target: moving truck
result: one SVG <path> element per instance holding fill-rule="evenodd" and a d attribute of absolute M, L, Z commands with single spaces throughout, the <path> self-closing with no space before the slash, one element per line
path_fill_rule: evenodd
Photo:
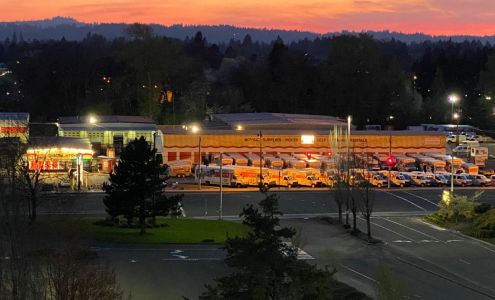
<path fill-rule="evenodd" d="M 238 182 L 237 179 L 234 175 L 234 171 L 231 167 L 225 166 L 222 167 L 222 171 L 220 173 L 220 166 L 211 165 L 207 166 L 201 165 L 201 173 L 202 181 L 206 185 L 220 185 L 220 181 L 222 178 L 222 185 L 225 186 L 239 187 L 242 186 L 242 183 Z M 195 179 L 198 180 L 199 178 L 199 167 L 197 165 L 195 175 L 196 173 Z"/>
<path fill-rule="evenodd" d="M 169 175 L 173 177 L 184 177 L 191 176 L 192 167 L 192 163 L 191 160 L 179 160 L 177 161 L 172 161 L 167 164 L 169 168 Z"/>
<path fill-rule="evenodd" d="M 305 186 L 314 187 L 321 186 L 324 184 L 319 180 L 318 180 L 314 174 L 310 171 L 298 169 L 291 168 L 283 170 L 286 171 L 288 175 L 293 177 L 297 182 L 299 186 Z"/>
<path fill-rule="evenodd" d="M 272 185 L 290 187 L 297 186 L 298 184 L 297 180 L 290 175 L 285 170 L 277 169 L 268 169 L 268 177 L 266 181 L 267 181 L 269 185 Z"/>
<path fill-rule="evenodd" d="M 226 186 L 238 187 L 253 186 L 258 186 L 260 179 L 259 175 L 260 171 L 258 167 L 238 166 L 222 166 L 222 178 L 223 176 L 222 184 Z M 220 166 L 211 165 L 207 166 L 201 165 L 202 181 L 207 185 L 220 185 Z M 269 177 L 267 169 L 262 169 L 263 175 L 263 184 L 268 185 L 268 181 Z M 199 174 L 199 165 L 196 168 L 196 174 Z M 198 180 L 199 176 L 195 176 L 195 179 Z"/>

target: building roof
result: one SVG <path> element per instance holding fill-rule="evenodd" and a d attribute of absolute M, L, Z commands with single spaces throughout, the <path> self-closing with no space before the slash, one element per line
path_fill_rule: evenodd
<path fill-rule="evenodd" d="M 113 115 L 108 116 L 76 116 L 58 117 L 58 124 L 90 124 L 90 118 L 93 117 L 95 118 L 97 123 L 143 123 L 152 124 L 154 123 L 152 119 L 148 117 L 142 116 L 129 116 Z"/>
<path fill-rule="evenodd" d="M 157 130 L 155 124 L 152 119 L 142 116 L 120 116 L 115 115 L 111 116 L 83 116 L 61 117 L 58 118 L 58 128 L 65 131 L 79 131 L 83 130 L 88 131 L 153 131 Z M 94 117 L 94 121 L 90 119 Z"/>
<path fill-rule="evenodd" d="M 19 112 L 0 112 L 0 121 L 15 121 L 28 123 L 29 121 L 29 113 Z"/>
<path fill-rule="evenodd" d="M 82 149 L 86 149 L 91 150 L 91 144 L 88 138 L 76 138 L 62 137 L 57 136 L 53 137 L 32 137 L 30 140 L 30 148 L 63 148 Z"/>
<path fill-rule="evenodd" d="M 329 128 L 329 129 L 335 126 L 345 126 L 348 124 L 343 120 L 336 117 L 321 115 L 291 114 L 279 113 L 233 113 L 229 114 L 213 114 L 213 120 L 222 122 L 229 127 L 234 128 L 240 125 L 245 128 L 260 129 L 264 128 L 269 129 L 274 128 L 272 129 L 281 128 L 279 129 L 290 128 L 317 129 Z"/>
<path fill-rule="evenodd" d="M 161 125 L 156 126 L 161 130 L 164 135 L 182 135 L 186 134 L 202 136 L 209 135 L 255 135 L 259 134 L 259 130 L 245 130 L 223 129 L 203 129 L 197 133 L 193 133 L 184 129 L 170 129 Z M 358 130 L 352 130 L 350 135 L 369 136 L 441 136 L 446 137 L 444 133 L 433 131 L 411 131 L 407 130 L 395 131 L 380 131 Z M 266 136 L 271 135 L 329 135 L 331 130 L 319 130 L 297 129 L 273 130 L 262 130 L 262 135 Z"/>

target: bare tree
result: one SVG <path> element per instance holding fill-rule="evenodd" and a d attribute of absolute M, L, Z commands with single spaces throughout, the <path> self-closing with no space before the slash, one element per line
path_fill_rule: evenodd
<path fill-rule="evenodd" d="M 366 221 L 367 231 L 367 236 L 370 241 L 372 239 L 371 230 L 371 216 L 372 216 L 375 197 L 375 191 L 372 186 L 369 182 L 363 182 L 358 188 L 358 194 L 359 198 L 358 201 L 359 209 L 363 217 Z"/>
<path fill-rule="evenodd" d="M 76 228 L 69 228 L 66 222 L 50 221 L 37 222 L 37 226 L 30 226 L 30 217 L 31 211 L 27 209 L 28 203 L 24 201 L 25 197 L 24 189 L 18 187 L 24 179 L 19 167 L 19 157 L 14 154 L 19 150 L 18 145 L 11 144 L 10 150 L 15 151 L 7 153 L 4 147 L 0 147 L 0 278 L 0 299 L 22 300 L 27 299 L 102 299 L 107 300 L 122 299 L 122 293 L 117 285 L 114 272 L 91 252 L 87 241 Z"/>

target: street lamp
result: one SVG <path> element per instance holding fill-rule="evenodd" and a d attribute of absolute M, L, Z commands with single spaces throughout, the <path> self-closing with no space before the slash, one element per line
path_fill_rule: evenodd
<path fill-rule="evenodd" d="M 456 104 L 459 100 L 459 99 L 456 95 L 452 94 L 453 95 L 449 95 L 448 100 L 451 104 L 451 116 L 455 115 L 454 114 L 454 108 L 455 102 Z"/>
<path fill-rule="evenodd" d="M 92 124 L 96 124 L 97 122 L 98 121 L 96 117 L 92 115 L 91 114 L 88 118 L 89 123 Z"/>

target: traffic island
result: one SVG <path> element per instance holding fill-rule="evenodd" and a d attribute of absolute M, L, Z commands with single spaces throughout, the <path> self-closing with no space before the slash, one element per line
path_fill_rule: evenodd
<path fill-rule="evenodd" d="M 85 234 L 90 239 L 97 242 L 101 242 L 131 244 L 199 244 L 204 243 L 223 244 L 228 237 L 245 236 L 248 231 L 247 227 L 242 224 L 223 220 L 210 220 L 183 218 L 157 218 L 155 226 L 148 226 L 145 234 L 140 234 L 140 227 L 130 226 L 120 226 L 111 225 L 99 219 L 90 219 L 66 220 L 62 221 L 65 227 L 72 227 Z"/>
<path fill-rule="evenodd" d="M 471 237 L 479 239 L 492 244 L 495 244 L 495 208 L 492 208 L 490 204 L 476 202 L 477 196 L 470 198 L 463 196 L 454 196 L 454 197 L 446 199 L 440 202 L 438 211 L 430 215 L 424 217 L 424 220 L 435 225 L 462 233 Z"/>

